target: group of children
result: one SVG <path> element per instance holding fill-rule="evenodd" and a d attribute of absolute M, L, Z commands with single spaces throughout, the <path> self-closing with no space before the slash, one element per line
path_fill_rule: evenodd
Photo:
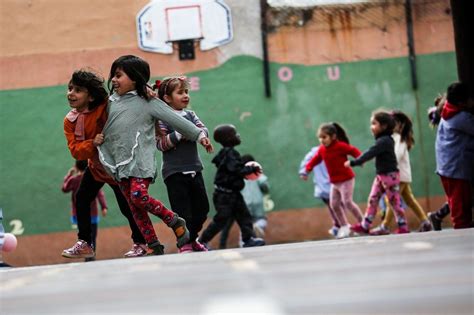
<path fill-rule="evenodd" d="M 64 118 L 64 130 L 71 155 L 77 160 L 87 160 L 88 166 L 80 172 L 80 178 L 75 180 L 73 206 L 77 215 L 78 241 L 62 253 L 64 257 L 93 259 L 95 255 L 96 216 L 91 216 L 91 209 L 104 183 L 110 184 L 122 214 L 127 218 L 132 234 L 133 247 L 123 256 L 130 257 L 164 254 L 164 248 L 155 232 L 149 213 L 159 217 L 175 234 L 179 252 L 183 253 L 208 251 L 207 243 L 223 229 L 228 229 L 234 220 L 239 224 L 243 247 L 262 246 L 266 242 L 254 233 L 265 228 L 267 220 L 253 219 L 241 192 L 245 185 L 244 176 L 263 173 L 259 166 L 245 163 L 236 148 L 242 141 L 234 125 L 224 124 L 214 128 L 213 139 L 223 147 L 212 160 L 217 169 L 214 181 L 213 203 L 217 211 L 209 225 L 201 232 L 209 210 L 209 204 L 202 174 L 203 165 L 198 152 L 197 143 L 201 144 L 209 154 L 214 151 L 207 128 L 194 111 L 187 109 L 190 103 L 189 84 L 185 77 L 169 77 L 149 87 L 150 71 L 148 63 L 137 56 L 127 55 L 114 60 L 109 74 L 108 87 L 113 93 L 109 96 L 104 86 L 104 80 L 90 71 L 82 70 L 74 72 L 68 85 L 67 99 L 72 110 Z M 310 171 L 315 170 L 315 196 L 320 197 L 328 206 L 334 224 L 329 233 L 338 238 L 347 238 L 352 232 L 360 234 L 387 234 L 390 221 L 395 216 L 398 226 L 396 233 L 409 233 L 408 225 L 401 203 L 401 197 L 420 219 L 420 231 L 428 231 L 432 228 L 427 216 L 412 194 L 409 152 L 414 143 L 412 125 L 408 116 L 399 111 L 389 112 L 381 110 L 372 113 L 370 127 L 376 143 L 363 153 L 349 142 L 346 132 L 338 123 L 326 123 L 320 126 L 317 135 L 321 145 L 312 149 L 301 163 L 299 176 L 306 180 Z M 470 199 L 471 176 L 473 159 L 460 151 L 461 145 L 472 145 L 472 136 L 460 136 L 455 148 L 444 149 L 453 135 L 460 133 L 460 125 L 472 131 L 472 114 L 465 114 L 461 105 L 467 101 L 460 88 L 448 90 L 447 101 L 442 112 L 437 141 L 437 170 L 447 194 L 455 228 L 466 227 L 468 219 L 465 209 L 465 200 Z M 353 199 L 355 176 L 352 167 L 359 166 L 374 158 L 376 171 L 365 216 Z M 163 158 L 161 173 L 167 189 L 171 210 L 147 192 L 157 176 L 156 150 L 161 151 Z M 378 227 L 370 229 L 376 215 L 379 200 L 384 194 L 389 205 L 385 221 Z M 357 223 L 350 225 L 345 212 L 350 211 Z M 451 166 L 453 151 L 456 155 L 456 167 Z M 220 244 L 225 248 L 225 238 Z"/>
<path fill-rule="evenodd" d="M 234 147 L 240 144 L 240 137 L 234 126 L 227 124 L 217 126 L 214 131 L 214 140 L 224 146 L 212 161 L 217 167 L 213 200 L 217 212 L 209 226 L 198 236 L 209 211 L 209 203 L 201 172 L 203 168 L 197 149 L 198 142 L 211 154 L 214 150 L 208 135 L 208 130 L 195 113 L 186 109 L 190 102 L 189 84 L 184 77 L 171 77 L 158 82 L 152 88 L 147 84 L 150 78 L 150 68 L 146 61 L 136 56 L 126 55 L 115 60 L 111 67 L 107 86 L 113 93 L 109 97 L 104 85 L 104 80 L 90 71 L 82 70 L 74 72 L 68 85 L 67 99 L 72 110 L 64 118 L 64 130 L 71 155 L 77 160 L 88 160 L 88 166 L 84 171 L 75 195 L 74 203 L 77 215 L 78 241 L 70 248 L 64 250 L 62 256 L 69 258 L 95 258 L 93 219 L 91 221 L 91 205 L 104 184 L 108 183 L 114 192 L 122 213 L 128 220 L 132 233 L 133 247 L 123 256 L 130 257 L 164 254 L 164 247 L 159 241 L 148 213 L 154 214 L 172 229 L 176 237 L 179 252 L 183 253 L 208 251 L 206 245 L 224 226 L 233 217 L 241 227 L 243 247 L 263 246 L 266 242 L 254 234 L 252 218 L 240 192 L 244 184 L 244 176 L 253 173 L 261 174 L 261 167 L 244 165 L 239 153 Z M 161 202 L 149 195 L 148 189 L 157 176 L 155 153 L 158 148 L 163 154 L 162 173 L 167 189 L 172 211 Z"/>
<path fill-rule="evenodd" d="M 404 209 L 401 205 L 402 200 L 412 209 L 420 222 L 419 232 L 441 229 L 441 220 L 450 210 L 454 229 L 472 227 L 472 184 L 474 180 L 474 119 L 472 113 L 472 104 L 467 85 L 460 83 L 453 83 L 448 88 L 445 100 L 440 100 L 437 138 L 436 139 L 436 157 L 437 167 L 436 172 L 440 177 L 448 202 L 438 212 L 426 214 L 413 195 L 410 184 L 412 180 L 409 153 L 414 144 L 412 122 L 406 114 L 398 110 L 390 111 L 380 110 L 373 112 L 370 121 L 370 129 L 375 139 L 375 144 L 362 154 L 358 149 L 350 144 L 345 131 L 338 123 L 325 123 L 319 127 L 317 135 L 321 145 L 312 149 L 301 162 L 299 173 L 301 178 L 305 180 L 314 168 L 315 196 L 322 199 L 327 204 L 334 225 L 328 232 L 337 238 L 344 238 L 350 236 L 352 232 L 356 234 L 384 235 L 390 233 L 389 226 L 395 215 L 398 227 L 395 233 L 408 233 L 409 231 Z M 374 158 L 376 173 L 368 199 L 367 211 L 363 217 L 359 208 L 352 200 L 355 174 L 350 167 L 359 166 Z M 384 197 L 387 202 L 387 211 L 380 226 L 370 229 L 375 219 L 380 199 Z M 356 220 L 355 224 L 349 225 L 345 214 L 349 210 Z M 435 113 L 431 111 L 430 118 Z M 354 159 L 348 160 L 351 155 Z"/>

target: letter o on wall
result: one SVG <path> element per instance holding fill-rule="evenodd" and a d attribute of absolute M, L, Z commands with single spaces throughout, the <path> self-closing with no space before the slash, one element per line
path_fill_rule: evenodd
<path fill-rule="evenodd" d="M 281 67 L 278 71 L 278 75 L 279 79 L 283 82 L 287 82 L 291 80 L 293 76 L 293 72 L 292 72 L 291 68 L 284 66 L 285 67 Z"/>

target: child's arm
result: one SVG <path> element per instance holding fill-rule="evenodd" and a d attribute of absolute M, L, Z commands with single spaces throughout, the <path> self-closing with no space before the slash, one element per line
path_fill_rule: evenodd
<path fill-rule="evenodd" d="M 317 152 L 318 146 L 314 147 L 308 152 L 300 163 L 299 168 L 299 172 L 298 172 L 301 179 L 306 180 L 308 179 L 308 173 L 306 170 L 306 166 L 311 159 L 315 154 Z"/>
<path fill-rule="evenodd" d="M 159 120 L 163 120 L 185 137 L 187 139 L 193 141 L 198 141 L 207 135 L 202 136 L 200 135 L 204 132 L 196 126 L 191 122 L 175 113 L 167 104 L 160 100 L 153 97 L 149 102 L 150 106 L 151 114 L 155 119 Z"/>
<path fill-rule="evenodd" d="M 72 174 L 71 170 L 70 170 L 63 180 L 63 184 L 61 190 L 65 193 L 67 193 L 76 190 L 79 186 L 81 178 L 81 176 L 79 176 Z"/>
<path fill-rule="evenodd" d="M 171 132 L 170 131 L 167 125 L 167 124 L 160 120 L 159 120 L 157 124 L 158 126 L 159 132 L 157 132 L 156 137 L 156 143 L 157 149 L 163 152 L 167 151 L 175 147 L 181 139 L 182 135 L 175 131 Z"/>
<path fill-rule="evenodd" d="M 99 202 L 100 206 L 102 210 L 102 215 L 104 218 L 107 214 L 108 210 L 107 202 L 106 201 L 104 192 L 103 192 L 101 188 L 98 193 L 96 198 Z"/>
<path fill-rule="evenodd" d="M 204 124 L 195 113 L 196 112 L 190 111 L 193 123 L 204 132 L 205 136 L 206 137 L 199 140 L 199 141 L 206 149 L 207 153 L 212 153 L 214 150 L 209 138 L 208 137 L 209 133 L 207 128 Z"/>
<path fill-rule="evenodd" d="M 85 160 L 89 159 L 93 157 L 96 149 L 93 143 L 93 139 L 85 140 L 76 140 L 75 131 L 75 124 L 70 122 L 69 120 L 65 119 L 64 122 L 64 132 L 67 142 L 68 147 L 73 158 L 77 160 Z"/>
<path fill-rule="evenodd" d="M 268 178 L 263 174 L 261 174 L 261 176 L 257 179 L 258 183 L 260 189 L 263 194 L 269 194 L 270 190 L 270 187 L 268 182 Z"/>
<path fill-rule="evenodd" d="M 356 159 L 350 161 L 346 161 L 344 165 L 347 167 L 350 166 L 360 166 L 364 164 L 366 162 L 372 159 L 381 153 L 384 149 L 383 150 L 384 144 L 381 142 L 385 140 L 382 138 L 378 138 L 380 139 L 377 139 L 376 143 Z"/>
<path fill-rule="evenodd" d="M 312 157 L 310 161 L 306 164 L 305 169 L 307 173 L 311 172 L 315 166 L 321 162 L 322 160 L 321 153 L 320 155 L 321 148 L 319 148 L 315 155 Z"/>

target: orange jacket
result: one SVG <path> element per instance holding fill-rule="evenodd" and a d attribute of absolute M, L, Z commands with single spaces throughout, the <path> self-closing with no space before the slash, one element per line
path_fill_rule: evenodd
<path fill-rule="evenodd" d="M 98 156 L 98 152 L 96 148 L 93 144 L 93 140 L 98 133 L 101 133 L 107 119 L 107 102 L 105 102 L 89 112 L 84 113 L 84 140 L 80 140 L 78 136 L 75 134 L 77 119 L 71 121 L 66 116 L 64 120 L 64 131 L 68 147 L 74 159 L 79 160 L 88 160 L 88 166 L 95 180 L 112 184 L 116 184 L 116 182 L 107 174 L 99 160 Z"/>

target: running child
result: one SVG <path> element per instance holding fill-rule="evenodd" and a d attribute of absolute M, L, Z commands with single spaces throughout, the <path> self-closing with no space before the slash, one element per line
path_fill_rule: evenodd
<path fill-rule="evenodd" d="M 368 234 L 371 225 L 375 217 L 380 199 L 384 192 L 385 192 L 395 214 L 398 226 L 396 233 L 409 233 L 404 211 L 400 204 L 400 196 L 399 192 L 400 178 L 400 173 L 398 169 L 394 146 L 394 141 L 391 135 L 395 126 L 395 121 L 392 115 L 385 111 L 380 110 L 373 113 L 370 120 L 370 125 L 371 131 L 376 140 L 375 144 L 366 151 L 360 156 L 354 160 L 345 162 L 344 165 L 348 168 L 352 166 L 360 166 L 375 157 L 376 176 L 373 182 L 364 219 L 351 227 L 352 232 Z"/>
<path fill-rule="evenodd" d="M 78 241 L 70 248 L 63 250 L 62 256 L 68 258 L 95 258 L 95 251 L 92 245 L 91 204 L 94 200 L 105 183 L 109 185 L 114 193 L 116 200 L 121 212 L 127 219 L 132 233 L 131 237 L 133 241 L 132 249 L 125 253 L 124 257 L 135 257 L 147 255 L 147 249 L 146 242 L 133 218 L 132 213 L 125 198 L 117 184 L 106 172 L 99 161 L 97 149 L 102 137 L 101 133 L 107 119 L 107 102 L 108 94 L 104 86 L 104 80 L 96 74 L 87 70 L 78 70 L 73 73 L 68 85 L 67 97 L 71 110 L 64 119 L 64 132 L 71 155 L 75 160 L 88 160 L 88 166 L 85 170 L 76 194 L 75 206 L 77 215 L 78 235 Z M 152 247 L 152 253 L 157 254 L 156 250 Z"/>
<path fill-rule="evenodd" d="M 330 193 L 330 204 L 335 213 L 340 225 L 337 238 L 345 238 L 350 236 L 350 227 L 345 213 L 345 209 L 350 211 L 359 223 L 362 218 L 362 213 L 359 207 L 353 200 L 353 193 L 355 182 L 355 173 L 350 169 L 344 167 L 348 155 L 358 157 L 361 153 L 359 149 L 354 146 L 350 145 L 349 140 L 345 131 L 338 123 L 323 123 L 318 130 L 318 137 L 321 145 L 316 153 L 308 163 L 305 168 L 306 174 L 312 171 L 314 167 L 323 161 L 327 168 L 331 184 Z"/>
<path fill-rule="evenodd" d="M 395 127 L 392 136 L 395 143 L 395 151 L 398 167 L 400 174 L 400 195 L 402 199 L 413 211 L 421 223 L 418 231 L 423 232 L 430 231 L 432 230 L 432 226 L 427 216 L 422 208 L 413 195 L 411 187 L 411 182 L 412 180 L 409 153 L 415 142 L 413 135 L 413 131 L 411 119 L 401 111 L 396 110 L 391 113 L 395 121 Z M 390 234 L 389 227 L 394 218 L 393 211 L 389 203 L 387 203 L 387 207 L 385 217 L 380 225 L 370 231 L 370 235 L 383 235 Z"/>
<path fill-rule="evenodd" d="M 198 141 L 207 148 L 211 146 L 210 142 L 203 131 L 184 118 L 178 115 L 163 101 L 149 96 L 147 83 L 150 77 L 150 71 L 149 64 L 141 58 L 132 55 L 120 56 L 113 62 L 109 75 L 108 86 L 113 88 L 114 93 L 109 97 L 108 118 L 103 131 L 103 140 L 98 149 L 100 161 L 108 172 L 118 183 L 130 206 L 135 220 L 148 244 L 159 244 L 151 221 L 147 212 L 154 214 L 163 220 L 175 233 L 177 240 L 177 248 L 181 247 L 189 242 L 189 234 L 185 220 L 164 206 L 160 201 L 153 198 L 148 194 L 149 185 L 154 182 L 157 172 L 155 154 L 156 147 L 155 126 L 158 120 L 165 121 L 191 141 Z"/>
<path fill-rule="evenodd" d="M 325 163 L 320 163 L 314 167 L 313 171 L 314 197 L 320 199 L 325 203 L 327 207 L 333 223 L 333 225 L 328 231 L 328 233 L 336 238 L 341 224 L 335 212 L 330 205 L 330 184 L 328 172 Z M 308 174 L 305 169 L 307 164 L 316 153 L 319 149 L 319 146 L 313 146 L 300 163 L 299 170 L 299 175 L 301 179 L 306 181 L 308 178 Z"/>
<path fill-rule="evenodd" d="M 157 137 L 157 148 L 161 151 L 163 157 L 161 171 L 166 186 L 171 207 L 177 214 L 185 220 L 190 233 L 190 240 L 180 248 L 178 252 L 185 253 L 196 251 L 207 251 L 206 247 L 197 241 L 198 234 L 207 218 L 209 210 L 209 203 L 202 173 L 203 165 L 198 152 L 196 142 L 188 140 L 170 125 L 160 119 Z M 187 109 L 190 102 L 189 89 L 189 84 L 185 77 L 171 77 L 157 82 L 158 97 L 167 104 L 179 115 L 190 121 L 204 132 L 208 137 L 208 130 L 199 118 L 195 112 Z M 213 152 L 213 148 L 211 144 L 207 148 L 209 153 Z"/>
<path fill-rule="evenodd" d="M 211 222 L 203 232 L 199 239 L 199 243 L 206 244 L 212 240 L 214 236 L 222 230 L 230 218 L 234 218 L 237 222 L 240 228 L 243 242 L 243 247 L 264 246 L 266 242 L 260 238 L 256 238 L 254 233 L 251 215 L 240 191 L 244 188 L 244 176 L 253 173 L 261 173 L 261 168 L 254 166 L 245 166 L 238 151 L 234 147 L 241 143 L 240 136 L 233 125 L 225 124 L 217 126 L 214 130 L 214 140 L 222 145 L 222 149 L 218 153 L 211 162 L 216 165 L 217 169 L 214 181 L 215 190 L 213 196 L 213 200 L 216 211 L 216 213 Z"/>

